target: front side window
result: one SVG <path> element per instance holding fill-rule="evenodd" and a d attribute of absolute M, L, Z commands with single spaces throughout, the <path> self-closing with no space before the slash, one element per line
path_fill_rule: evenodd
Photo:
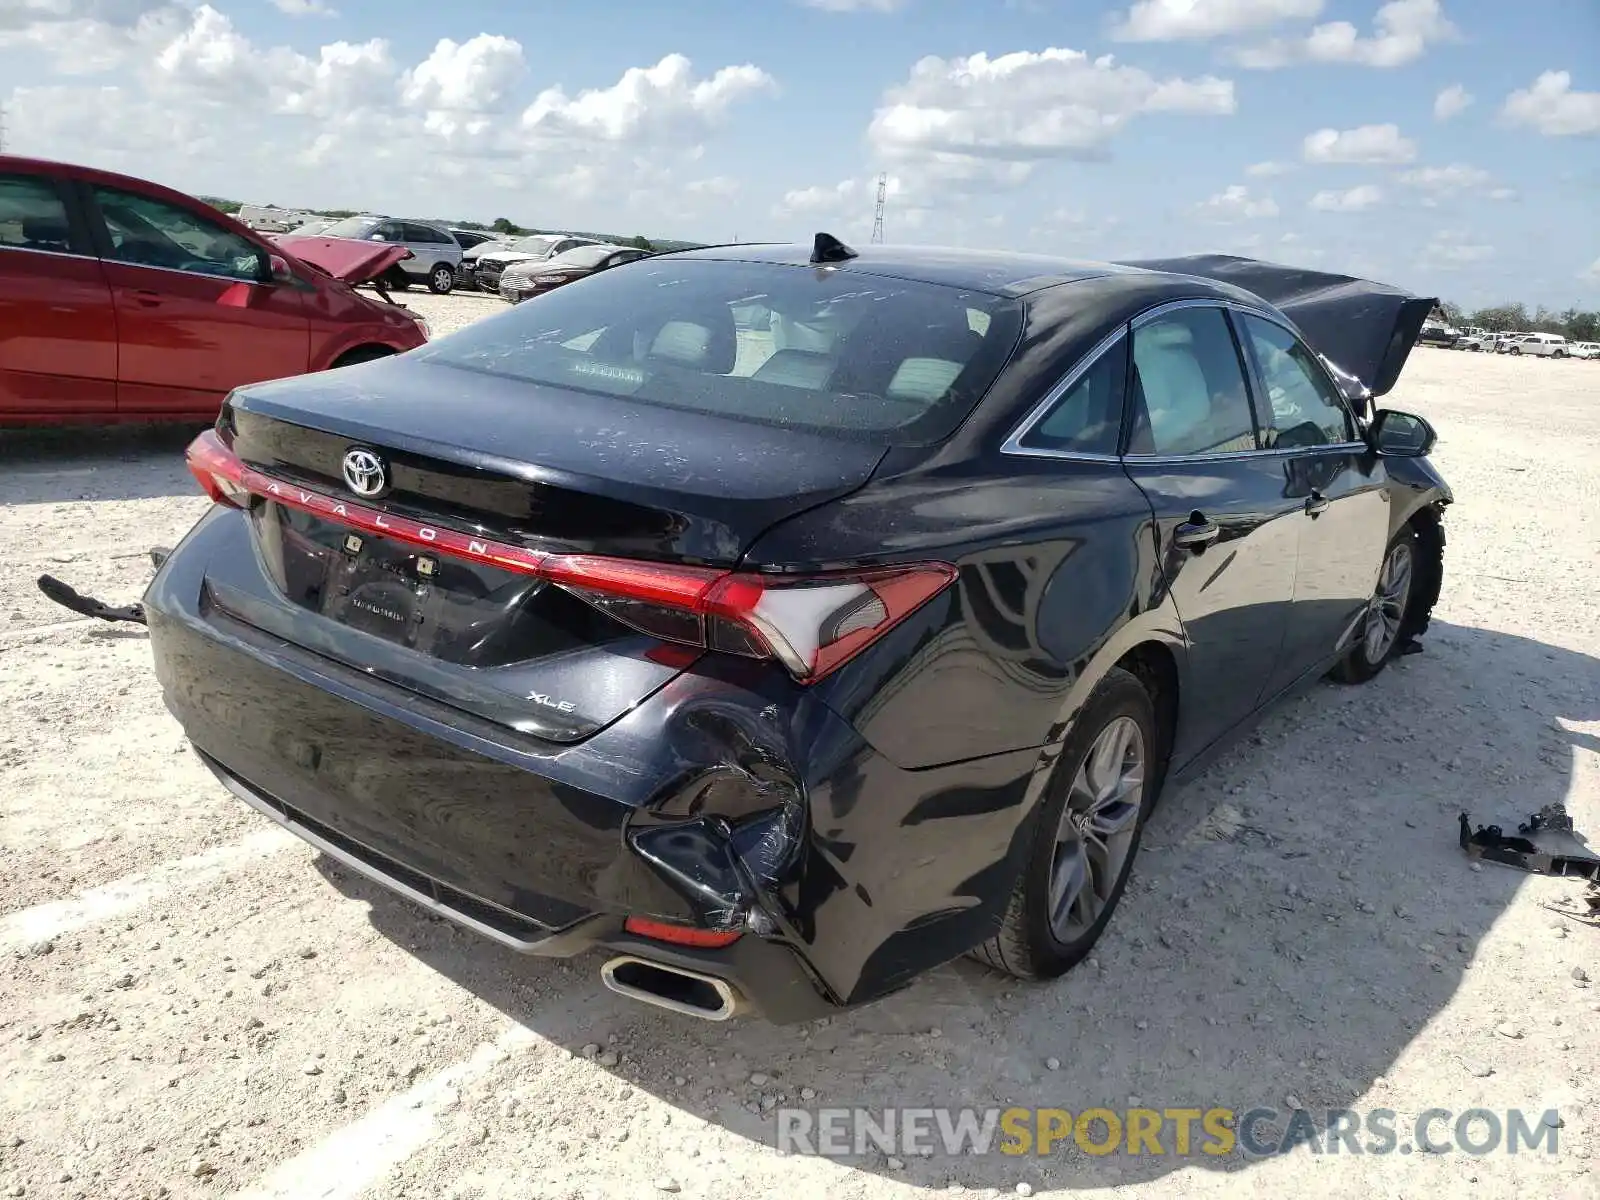
<path fill-rule="evenodd" d="M 1028 431 L 1018 444 L 1024 449 L 1084 454 L 1116 455 L 1121 428 L 1127 367 L 1127 341 L 1121 337 L 1110 349 L 1101 354 L 1040 421 Z"/>
<path fill-rule="evenodd" d="M 180 206 L 122 190 L 97 186 L 92 190 L 112 243 L 111 259 L 130 264 L 156 267 L 245 281 L 258 281 L 265 276 L 265 256 L 253 242 Z"/>
<path fill-rule="evenodd" d="M 65 254 L 71 251 L 69 223 L 64 202 L 52 183 L 44 177 L 6 174 L 0 176 L 0 246 Z"/>
<path fill-rule="evenodd" d="M 1132 365 L 1129 387 L 1133 426 L 1128 453 L 1134 455 L 1182 456 L 1254 450 L 1257 444 L 1243 370 L 1225 313 L 1215 306 L 1177 309 L 1138 326 L 1133 330 Z"/>
<path fill-rule="evenodd" d="M 1333 385 L 1312 354 L 1291 332 L 1272 322 L 1247 314 L 1240 314 L 1243 331 L 1258 364 L 1266 396 L 1260 414 L 1263 445 L 1267 449 L 1342 444 L 1354 439 L 1349 419 Z"/>
<path fill-rule="evenodd" d="M 985 393 L 1012 354 L 1021 328 L 1020 301 L 928 283 L 780 265 L 666 257 L 642 261 L 627 271 L 605 271 L 436 341 L 423 354 L 431 361 L 532 382 L 623 397 L 635 402 L 866 440 L 922 445 L 948 435 Z M 973 331 L 973 310 L 987 318 L 986 334 Z"/>

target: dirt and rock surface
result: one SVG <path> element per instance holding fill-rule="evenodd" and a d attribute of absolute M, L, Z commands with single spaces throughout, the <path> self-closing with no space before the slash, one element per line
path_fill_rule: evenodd
<path fill-rule="evenodd" d="M 1554 910 L 1577 903 L 1577 886 L 1469 863 L 1456 846 L 1457 813 L 1506 822 L 1562 799 L 1580 826 L 1600 835 L 1600 364 L 1510 360 L 1419 348 L 1392 403 L 1425 412 L 1443 431 L 1436 459 L 1454 486 L 1445 592 L 1425 648 L 1362 689 L 1322 686 L 1278 711 L 1196 782 L 1170 794 L 1154 819 L 1128 895 L 1094 959 L 1055 986 L 1020 986 L 963 960 L 880 1005 L 799 1028 L 697 1023 L 626 1003 L 600 986 L 597 960 L 525 961 L 390 898 L 249 813 L 206 773 L 162 705 L 142 630 L 71 619 L 31 586 L 46 571 L 118 604 L 135 600 L 150 572 L 145 548 L 174 542 L 205 508 L 179 459 L 191 430 L 7 435 L 0 442 L 0 553 L 10 566 L 0 616 L 0 1197 L 716 1197 L 994 1195 L 1108 1187 L 1121 1196 L 1374 1196 L 1595 1197 L 1600 1181 L 1600 931 Z M 1560 1111 L 1559 1153 L 1362 1155 L 1299 1152 L 1273 1160 L 1095 1156 L 811 1159 L 777 1154 L 770 1110 L 783 1104 L 1278 1107 L 1396 1109 L 1400 1129 L 1426 1108 Z M 442 331 L 501 305 L 466 296 L 407 298 Z"/>

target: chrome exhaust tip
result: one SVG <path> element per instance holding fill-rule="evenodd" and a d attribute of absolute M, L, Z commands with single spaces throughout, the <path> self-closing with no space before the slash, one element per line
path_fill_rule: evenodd
<path fill-rule="evenodd" d="M 601 968 L 602 982 L 612 991 L 635 1000 L 681 1014 L 711 1021 L 726 1021 L 745 1008 L 745 1000 L 730 983 L 717 977 L 632 956 L 618 956 L 607 961 Z"/>

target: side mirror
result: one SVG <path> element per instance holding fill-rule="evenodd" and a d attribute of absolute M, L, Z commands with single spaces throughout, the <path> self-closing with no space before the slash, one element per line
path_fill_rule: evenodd
<path fill-rule="evenodd" d="M 379 242 L 386 242 L 387 238 L 381 233 L 375 232 L 370 234 L 368 240 Z"/>
<path fill-rule="evenodd" d="M 1368 443 L 1378 455 L 1388 457 L 1423 457 L 1431 451 L 1437 439 L 1436 432 L 1428 421 L 1418 415 L 1384 409 L 1377 412 L 1368 430 Z"/>
<path fill-rule="evenodd" d="M 295 278 L 294 273 L 285 259 L 277 255 L 269 255 L 269 277 L 272 282 L 278 284 L 292 283 Z"/>

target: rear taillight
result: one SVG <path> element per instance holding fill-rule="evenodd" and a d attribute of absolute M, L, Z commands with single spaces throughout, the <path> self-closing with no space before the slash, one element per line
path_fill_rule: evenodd
<path fill-rule="evenodd" d="M 187 465 L 203 490 L 217 503 L 242 508 L 247 504 L 250 492 L 243 479 L 245 469 L 242 463 L 221 440 L 214 430 L 208 430 L 193 441 L 186 451 Z"/>
<path fill-rule="evenodd" d="M 816 682 L 848 661 L 950 585 L 958 572 L 946 563 L 914 563 L 847 573 L 780 575 L 579 554 L 548 553 L 417 522 L 278 480 L 248 467 L 210 430 L 188 447 L 188 466 L 216 502 L 241 507 L 252 493 L 347 526 L 443 554 L 549 580 L 625 624 L 661 640 L 749 657 L 777 659 L 801 683 Z"/>

